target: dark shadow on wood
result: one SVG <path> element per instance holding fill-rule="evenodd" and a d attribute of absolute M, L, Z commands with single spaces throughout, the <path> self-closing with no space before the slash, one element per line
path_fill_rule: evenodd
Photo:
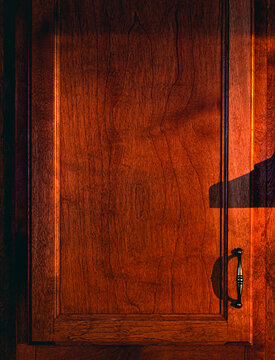
<path fill-rule="evenodd" d="M 228 208 L 268 207 L 275 207 L 275 182 L 274 178 L 275 168 L 275 152 L 272 157 L 255 165 L 254 170 L 249 173 L 228 182 Z M 222 189 L 223 183 L 221 182 L 211 186 L 209 189 L 209 194 L 210 208 L 221 208 Z"/>
<path fill-rule="evenodd" d="M 222 288 L 222 259 L 220 256 L 214 264 L 212 271 L 211 277 L 212 287 L 215 295 L 221 300 L 222 300 L 223 289 Z M 228 295 L 227 294 L 227 299 L 231 304 L 231 306 L 234 306 L 237 300 L 232 298 Z M 233 254 L 228 257 L 228 264 L 232 259 L 237 257 L 234 251 L 232 249 L 231 253 Z"/>

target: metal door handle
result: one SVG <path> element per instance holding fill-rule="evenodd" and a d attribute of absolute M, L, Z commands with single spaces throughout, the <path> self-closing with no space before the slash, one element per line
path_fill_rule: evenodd
<path fill-rule="evenodd" d="M 241 298 L 243 289 L 243 272 L 241 258 L 243 251 L 241 248 L 237 248 L 232 251 L 232 252 L 234 255 L 238 257 L 237 274 L 236 280 L 237 290 L 237 299 L 233 306 L 237 308 L 241 308 L 242 306 Z"/>

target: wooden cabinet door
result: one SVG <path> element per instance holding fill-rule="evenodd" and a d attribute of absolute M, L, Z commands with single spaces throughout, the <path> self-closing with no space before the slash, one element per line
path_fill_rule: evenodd
<path fill-rule="evenodd" d="M 251 249 L 252 238 L 250 208 L 229 208 L 230 198 L 249 195 L 249 183 L 241 183 L 236 192 L 228 190 L 227 182 L 251 171 L 251 138 L 253 134 L 250 105 L 251 81 L 250 1 L 192 0 L 129 0 L 33 0 L 32 12 L 31 111 L 31 188 L 31 327 L 32 341 L 83 342 L 106 344 L 224 343 L 234 341 L 251 341 Z M 237 258 L 230 253 L 236 247 L 243 249 L 242 259 L 244 280 L 241 309 L 231 306 L 237 297 L 236 286 Z"/>

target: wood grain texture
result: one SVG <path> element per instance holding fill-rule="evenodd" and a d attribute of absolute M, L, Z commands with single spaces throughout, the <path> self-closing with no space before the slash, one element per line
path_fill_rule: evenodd
<path fill-rule="evenodd" d="M 143 317 L 147 314 L 219 314 L 221 301 L 214 293 L 211 281 L 212 268 L 220 254 L 220 210 L 208 208 L 208 187 L 220 179 L 221 153 L 221 9 L 218 3 L 193 3 L 186 1 L 169 7 L 152 1 L 152 10 L 145 4 L 129 4 L 125 13 L 117 3 L 83 2 L 61 1 L 58 10 L 53 2 L 41 3 L 33 2 L 32 95 L 32 297 L 33 341 L 65 341 L 79 340 L 77 326 L 81 328 L 83 341 L 116 343 L 120 340 L 124 343 L 141 343 L 170 341 L 180 343 L 192 341 L 192 330 L 203 342 L 250 341 L 250 245 L 247 233 L 250 228 L 249 212 L 232 211 L 229 247 L 241 246 L 246 249 L 245 270 L 247 285 L 244 298 L 247 305 L 240 310 L 230 308 L 227 327 L 225 321 L 215 322 L 190 321 L 184 324 L 172 319 L 166 323 Z M 230 119 L 231 132 L 230 175 L 234 176 L 250 165 L 250 85 L 249 81 L 250 71 L 250 1 L 230 2 L 231 40 Z M 54 319 L 60 312 L 69 314 L 144 314 L 135 322 L 126 319 L 117 326 L 111 315 L 106 322 L 96 322 Z M 235 290 L 235 268 L 231 270 L 230 281 Z M 55 29 L 54 20 L 58 18 L 60 26 Z M 240 155 L 238 147 L 241 143 L 244 147 Z"/>
<path fill-rule="evenodd" d="M 220 180 L 221 86 L 221 11 L 219 1 L 187 1 L 175 2 L 144 1 L 122 3 L 114 1 L 100 2 L 66 0 L 60 2 L 60 73 L 59 77 L 60 127 L 60 243 L 61 250 L 60 291 L 60 313 L 138 313 L 145 314 L 220 313 L 220 302 L 212 290 L 211 278 L 212 268 L 220 253 L 220 210 L 208 207 L 208 190 L 210 185 Z"/>
<path fill-rule="evenodd" d="M 18 344 L 16 348 L 16 360 L 36 360 L 36 351 L 35 346 L 33 346 L 25 344 Z"/>
<path fill-rule="evenodd" d="M 246 0 L 240 0 L 237 5 L 235 2 L 229 2 L 230 9 L 229 68 L 229 144 L 228 181 L 238 177 L 251 171 L 251 159 L 252 153 L 251 138 L 253 130 L 252 126 L 251 105 L 252 94 L 251 73 L 252 69 L 251 67 L 252 47 L 251 38 L 251 2 Z M 228 250 L 229 254 L 235 248 L 242 247 L 243 251 L 242 259 L 244 274 L 244 282 L 242 298 L 243 306 L 238 312 L 233 306 L 228 306 L 228 321 L 233 323 L 229 332 L 233 334 L 238 333 L 243 340 L 252 341 L 252 328 L 251 324 L 252 316 L 252 248 L 253 238 L 251 230 L 251 208 L 229 208 L 228 213 Z M 236 299 L 236 261 L 231 261 L 228 265 L 228 296 Z M 236 189 L 237 194 L 243 193 L 244 197 L 248 193 L 250 198 L 251 188 L 249 183 L 246 188 Z M 233 197 L 237 195 L 233 192 L 228 192 L 228 198 Z"/>
<path fill-rule="evenodd" d="M 253 314 L 253 346 L 247 349 L 247 359 L 255 360 L 262 359 L 270 360 L 275 358 L 274 339 L 274 240 L 275 236 L 274 211 L 273 207 L 263 209 L 254 209 L 254 225 L 253 229 L 255 241 L 253 249 L 254 253 L 253 274 L 253 301 L 254 305 Z M 274 42 L 274 7 L 270 1 L 265 1 L 259 0 L 255 2 L 255 26 L 254 81 L 254 155 L 253 162 L 257 163 L 271 157 L 274 153 L 275 136 L 274 135 L 274 51 L 275 47 Z M 271 167 L 267 167 L 265 177 L 268 181 L 264 184 L 267 188 L 269 182 L 274 174 Z M 266 190 L 266 203 L 269 195 Z"/>
<path fill-rule="evenodd" d="M 266 138 L 267 134 L 266 123 L 267 93 L 267 69 L 266 34 L 267 5 L 266 1 L 255 1 L 255 54 L 254 67 L 255 71 L 254 84 L 254 89 L 255 95 L 253 100 L 254 104 L 254 159 L 255 163 L 266 159 Z M 253 348 L 248 348 L 248 359 L 265 359 L 265 340 L 266 336 L 265 327 L 266 315 L 264 310 L 266 305 L 266 286 L 265 275 L 266 271 L 265 262 L 265 245 L 266 241 L 265 230 L 265 215 L 266 209 L 254 209 L 254 239 L 255 237 L 253 252 L 254 257 L 253 268 L 253 297 L 254 301 L 253 314 Z"/>
<path fill-rule="evenodd" d="M 95 319 L 76 320 L 71 318 L 65 319 L 59 318 L 55 321 L 54 330 L 54 341 L 61 343 L 80 342 L 98 344 L 120 344 L 124 345 L 131 344 L 147 345 L 154 344 L 196 344 L 210 343 L 208 344 L 226 343 L 228 339 L 227 324 L 225 320 L 221 321 L 198 321 L 178 320 L 170 319 L 167 315 L 167 319 L 156 320 L 145 317 L 132 320 L 127 318 L 123 319 L 118 319 L 110 317 Z M 231 340 L 239 339 L 239 335 L 234 338 L 231 335 Z"/>
<path fill-rule="evenodd" d="M 269 89 L 269 100 L 267 101 L 267 70 L 266 33 L 267 26 L 266 21 L 268 17 L 268 1 L 256 1 L 258 6 L 255 12 L 255 23 L 257 32 L 255 34 L 255 63 L 257 64 L 255 68 L 255 132 L 257 140 L 254 143 L 255 155 L 256 153 L 255 162 L 265 160 L 267 131 L 265 126 L 267 105 L 271 108 L 271 98 L 273 91 L 271 87 Z M 266 316 L 269 329 L 271 328 L 272 308 L 270 305 L 267 311 L 262 310 L 266 307 L 265 302 L 272 298 L 267 295 L 265 301 L 259 301 L 265 293 L 265 279 L 269 279 L 270 287 L 272 287 L 272 277 L 266 275 L 266 259 L 270 262 L 274 256 L 272 256 L 272 252 L 268 251 L 266 258 L 261 254 L 265 253 L 266 244 L 264 228 L 266 227 L 263 221 L 254 226 L 257 233 L 254 243 L 254 278 L 253 283 L 255 292 L 253 296 L 254 300 L 253 322 L 254 346 L 246 350 L 245 359 L 272 359 L 271 355 L 266 353 L 266 339 L 265 320 Z M 194 358 L 221 359 L 234 359 L 238 360 L 243 358 L 241 350 L 244 347 L 238 347 L 232 345 L 217 347 L 188 347 L 190 354 L 186 348 L 178 347 L 165 348 L 159 347 L 153 349 L 150 347 L 132 347 L 131 358 L 136 359 L 140 353 L 146 353 L 146 359 L 161 359 L 173 359 Z M 88 348 L 79 346 L 71 347 L 36 346 L 37 351 L 45 359 L 63 359 L 73 359 L 78 358 L 82 360 L 93 358 L 98 359 L 108 359 L 129 357 L 130 348 L 121 347 L 114 347 Z M 269 135 L 273 128 L 272 121 L 273 117 L 269 117 L 269 125 L 268 129 Z M 267 342 L 267 346 L 271 347 L 270 339 Z M 267 229 L 272 229 L 269 222 Z M 272 16 L 268 19 L 271 23 Z M 270 337 L 271 332 L 268 332 L 268 336 Z M 269 70 L 272 65 L 270 61 Z"/>

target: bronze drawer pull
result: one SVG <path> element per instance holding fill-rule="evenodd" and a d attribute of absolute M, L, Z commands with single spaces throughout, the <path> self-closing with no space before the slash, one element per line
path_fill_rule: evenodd
<path fill-rule="evenodd" d="M 234 255 L 238 257 L 237 274 L 236 280 L 237 288 L 237 299 L 233 306 L 237 308 L 241 308 L 242 306 L 241 298 L 243 289 L 243 274 L 241 258 L 243 251 L 241 248 L 237 248 L 232 251 L 232 252 Z"/>

